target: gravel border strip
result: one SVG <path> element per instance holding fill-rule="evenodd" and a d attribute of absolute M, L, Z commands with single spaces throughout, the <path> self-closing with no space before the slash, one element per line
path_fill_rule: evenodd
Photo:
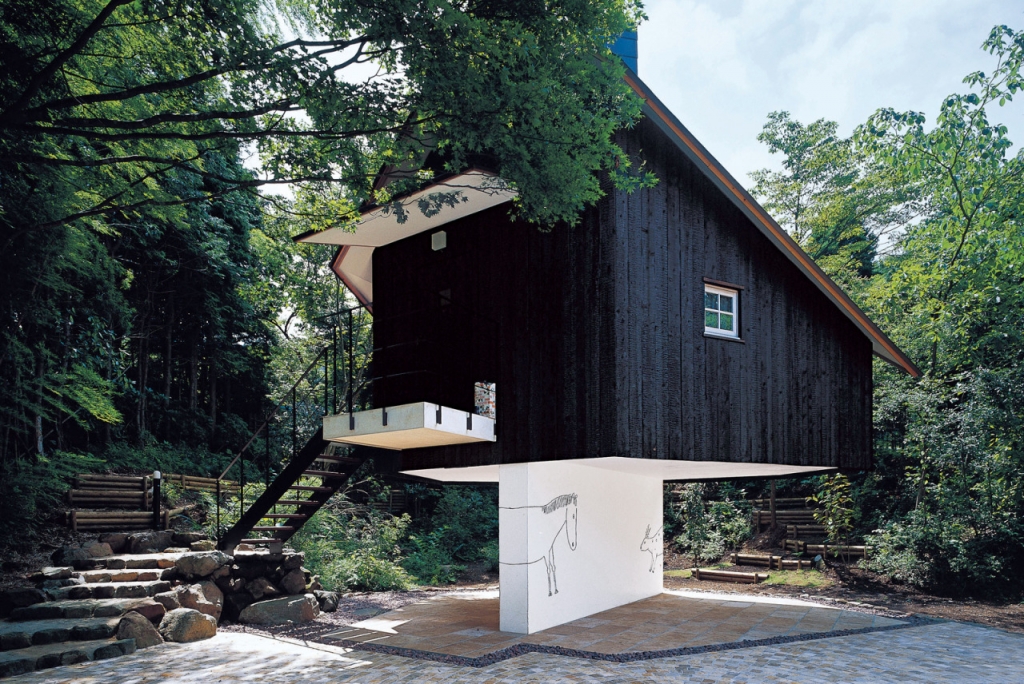
<path fill-rule="evenodd" d="M 357 651 L 429 661 L 449 665 L 482 668 L 519 656 L 535 653 L 609 662 L 632 662 L 787 644 L 905 629 L 943 622 L 943 620 L 914 616 L 904 619 L 904 624 L 764 638 L 701 646 L 611 654 L 554 646 L 535 644 L 516 644 L 475 658 L 343 639 L 329 638 L 329 634 L 338 632 L 337 625 L 307 625 L 272 633 L 259 630 L 251 631 L 272 636 L 282 636 L 330 646 L 339 646 Z"/>

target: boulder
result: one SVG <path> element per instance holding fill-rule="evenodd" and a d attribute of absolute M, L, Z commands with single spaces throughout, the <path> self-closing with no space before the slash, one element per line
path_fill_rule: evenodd
<path fill-rule="evenodd" d="M 129 536 L 126 543 L 126 552 L 133 554 L 138 554 L 162 552 L 172 546 L 174 533 L 168 530 L 135 534 Z"/>
<path fill-rule="evenodd" d="M 77 546 L 63 546 L 55 551 L 51 556 L 51 561 L 57 566 L 76 566 L 76 562 L 80 563 L 92 559 L 87 551 Z"/>
<path fill-rule="evenodd" d="M 240 592 L 227 595 L 224 600 L 223 617 L 229 620 L 237 622 L 242 611 L 254 602 L 251 596 L 246 592 Z"/>
<path fill-rule="evenodd" d="M 175 562 L 175 566 L 179 573 L 186 578 L 207 577 L 219 568 L 231 562 L 232 558 L 220 551 L 206 551 L 202 552 L 191 552 L 183 555 Z"/>
<path fill-rule="evenodd" d="M 39 586 L 40 589 L 48 592 L 59 588 L 85 584 L 84 578 L 80 576 L 65 579 L 45 580 Z"/>
<path fill-rule="evenodd" d="M 181 607 L 177 591 L 169 591 L 155 594 L 153 597 L 155 601 L 163 605 L 167 611 L 174 610 Z"/>
<path fill-rule="evenodd" d="M 125 550 L 129 535 L 126 533 L 104 533 L 99 536 L 99 541 L 109 545 L 113 553 L 117 554 Z"/>
<path fill-rule="evenodd" d="M 231 574 L 231 569 L 229 565 L 223 565 L 215 570 L 210 577 L 213 579 L 218 579 L 227 577 Z"/>
<path fill-rule="evenodd" d="M 339 599 L 337 592 L 320 590 L 316 590 L 312 592 L 317 600 L 321 610 L 324 612 L 334 612 L 337 610 Z"/>
<path fill-rule="evenodd" d="M 82 549 L 87 552 L 90 558 L 96 558 L 105 557 L 113 555 L 112 547 L 109 544 L 101 542 L 94 542 L 82 545 Z"/>
<path fill-rule="evenodd" d="M 129 612 L 122 617 L 118 625 L 117 638 L 122 639 L 133 638 L 137 648 L 145 648 L 163 643 L 164 639 L 151 622 L 137 612 Z"/>
<path fill-rule="evenodd" d="M 173 543 L 175 546 L 188 547 L 195 542 L 203 540 L 208 538 L 206 534 L 201 532 L 175 532 L 173 536 Z"/>
<path fill-rule="evenodd" d="M 217 624 L 215 619 L 196 610 L 180 608 L 170 611 L 165 615 L 160 623 L 159 632 L 165 641 L 183 643 L 192 642 L 212 637 L 216 634 Z"/>
<path fill-rule="evenodd" d="M 74 573 L 73 567 L 45 567 L 33 574 L 31 578 L 33 581 L 40 582 L 54 580 L 60 580 L 71 579 Z"/>
<path fill-rule="evenodd" d="M 301 569 L 294 569 L 284 575 L 278 583 L 278 585 L 282 591 L 287 594 L 301 594 L 305 593 L 306 583 L 304 575 Z"/>
<path fill-rule="evenodd" d="M 247 583 L 246 588 L 253 599 L 257 601 L 264 598 L 268 598 L 279 595 L 280 592 L 270 581 L 263 577 L 259 577 Z"/>
<path fill-rule="evenodd" d="M 304 554 L 292 552 L 293 553 L 286 553 L 281 563 L 281 567 L 286 570 L 290 570 L 300 568 L 304 561 Z"/>
<path fill-rule="evenodd" d="M 137 612 L 149 620 L 154 623 L 159 623 L 168 611 L 163 604 L 157 602 L 149 598 L 141 599 L 132 603 L 127 607 L 127 611 Z"/>
<path fill-rule="evenodd" d="M 48 600 L 46 593 L 36 588 L 15 588 L 0 592 L 0 616 L 7 617 L 14 609 L 24 607 L 44 602 Z"/>
<path fill-rule="evenodd" d="M 312 594 L 305 594 L 263 601 L 256 602 L 242 610 L 239 617 L 239 622 L 247 624 L 295 624 L 313 621 L 320 613 L 318 601 Z"/>
<path fill-rule="evenodd" d="M 222 612 L 224 595 L 214 582 L 208 581 L 197 584 L 179 587 L 177 591 L 177 597 L 181 607 L 197 610 L 218 620 Z"/>
<path fill-rule="evenodd" d="M 203 539 L 190 543 L 189 547 L 191 551 L 212 551 L 217 549 L 216 544 L 213 540 Z"/>

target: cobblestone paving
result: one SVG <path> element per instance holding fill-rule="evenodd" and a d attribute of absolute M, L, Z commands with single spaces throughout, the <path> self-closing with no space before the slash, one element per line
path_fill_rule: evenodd
<path fill-rule="evenodd" d="M 389 682 L 493 684 L 508 682 L 697 682 L 710 684 L 721 682 L 1024 682 L 1024 636 L 973 625 L 945 622 L 900 630 L 632 663 L 611 663 L 533 653 L 483 668 L 457 667 L 399 657 L 350 652 L 320 645 L 315 648 L 249 634 L 221 633 L 209 640 L 186 645 L 166 644 L 115 659 L 58 668 L 11 678 L 12 684 L 72 683 L 81 684 L 180 682 L 187 684 L 239 683 L 279 684 L 343 682 L 374 684 Z"/>

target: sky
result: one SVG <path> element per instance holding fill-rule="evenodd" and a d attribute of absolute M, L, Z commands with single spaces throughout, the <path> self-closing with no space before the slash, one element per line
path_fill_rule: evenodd
<path fill-rule="evenodd" d="M 850 0 L 644 0 L 649 20 L 639 27 L 639 76 L 737 180 L 750 188 L 749 172 L 765 167 L 778 168 L 780 160 L 756 140 L 769 112 L 786 110 L 804 124 L 822 118 L 839 122 L 840 134 L 847 135 L 881 106 L 924 112 L 932 122 L 945 95 L 967 91 L 962 78 L 974 71 L 990 71 L 996 59 L 979 48 L 993 27 L 1000 24 L 1024 30 L 1024 3 L 1019 0 Z M 1024 140 L 1024 92 L 1016 102 L 989 110 L 990 121 L 1008 125 L 1011 140 Z"/>

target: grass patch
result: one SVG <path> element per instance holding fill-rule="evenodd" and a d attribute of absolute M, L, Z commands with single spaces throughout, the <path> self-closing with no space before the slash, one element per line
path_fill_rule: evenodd
<path fill-rule="evenodd" d="M 781 585 L 812 588 L 819 588 L 826 587 L 831 585 L 831 580 L 823 574 L 815 570 L 770 570 L 768 579 L 763 584 L 774 585 Z"/>
<path fill-rule="evenodd" d="M 678 570 L 667 570 L 662 574 L 666 577 L 681 578 L 686 579 L 692 577 L 692 571 L 688 569 L 682 569 Z"/>

